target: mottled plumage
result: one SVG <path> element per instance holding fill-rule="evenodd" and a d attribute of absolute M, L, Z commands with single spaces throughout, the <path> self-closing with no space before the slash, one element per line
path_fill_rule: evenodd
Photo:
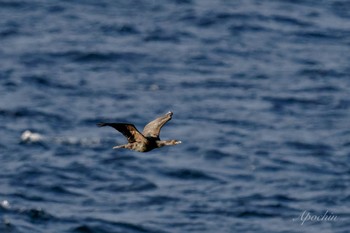
<path fill-rule="evenodd" d="M 182 141 L 174 140 L 160 140 L 159 134 L 161 129 L 164 125 L 166 123 L 171 120 L 173 113 L 169 112 L 163 116 L 157 118 L 146 125 L 142 133 L 141 134 L 133 124 L 125 123 L 98 123 L 97 125 L 100 127 L 106 126 L 110 126 L 122 133 L 127 139 L 129 143 L 122 145 L 113 147 L 113 149 L 124 148 L 141 152 L 146 152 L 159 147 L 180 144 Z"/>

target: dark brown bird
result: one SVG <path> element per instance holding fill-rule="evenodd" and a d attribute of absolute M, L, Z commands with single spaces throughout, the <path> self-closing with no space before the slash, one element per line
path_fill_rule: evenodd
<path fill-rule="evenodd" d="M 113 149 L 122 148 L 133 150 L 140 152 L 147 152 L 151 150 L 165 146 L 176 145 L 182 142 L 178 140 L 160 140 L 159 135 L 160 131 L 164 124 L 171 120 L 173 113 L 169 112 L 163 116 L 157 118 L 146 125 L 142 133 L 141 134 L 133 124 L 125 123 L 98 123 L 97 125 L 100 127 L 106 126 L 110 126 L 122 133 L 127 139 L 129 143 L 113 147 Z"/>

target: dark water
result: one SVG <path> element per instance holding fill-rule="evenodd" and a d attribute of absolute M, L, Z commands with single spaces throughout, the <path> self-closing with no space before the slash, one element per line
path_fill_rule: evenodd
<path fill-rule="evenodd" d="M 350 2 L 345 0 L 304 1 L 210 0 L 88 1 L 0 0 L 0 207 L 0 232 L 47 233 L 178 232 L 350 232 Z M 111 129 L 95 127 L 98 121 L 129 121 L 141 129 L 145 123 L 170 110 L 174 111 L 174 117 L 162 131 L 162 139 L 181 139 L 184 144 L 152 151 L 145 154 L 124 150 L 112 150 L 113 145 L 125 143 L 124 137 Z"/>

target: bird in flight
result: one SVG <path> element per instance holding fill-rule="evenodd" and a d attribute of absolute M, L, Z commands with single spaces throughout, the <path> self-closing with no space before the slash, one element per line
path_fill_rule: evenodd
<path fill-rule="evenodd" d="M 123 145 L 115 146 L 114 145 L 113 149 L 122 148 L 133 150 L 140 152 L 147 152 L 151 150 L 165 146 L 176 145 L 182 142 L 178 140 L 160 140 L 159 134 L 162 127 L 171 119 L 173 114 L 172 112 L 169 112 L 163 116 L 157 118 L 146 125 L 142 133 L 141 134 L 133 124 L 125 123 L 106 123 L 102 122 L 97 124 L 98 127 L 108 126 L 112 127 L 117 130 L 124 135 L 127 139 L 128 143 Z"/>

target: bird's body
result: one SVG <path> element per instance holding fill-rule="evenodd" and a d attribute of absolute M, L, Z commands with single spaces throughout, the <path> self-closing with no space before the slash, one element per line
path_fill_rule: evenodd
<path fill-rule="evenodd" d="M 100 127 L 106 126 L 110 126 L 122 133 L 127 139 L 129 143 L 122 145 L 113 147 L 113 149 L 122 148 L 133 150 L 140 152 L 147 152 L 153 149 L 165 146 L 172 145 L 180 144 L 182 141 L 174 140 L 160 140 L 159 135 L 160 131 L 164 124 L 171 120 L 173 113 L 169 112 L 161 117 L 157 118 L 146 125 L 142 133 L 141 134 L 133 124 L 125 123 L 98 123 L 97 125 Z"/>

